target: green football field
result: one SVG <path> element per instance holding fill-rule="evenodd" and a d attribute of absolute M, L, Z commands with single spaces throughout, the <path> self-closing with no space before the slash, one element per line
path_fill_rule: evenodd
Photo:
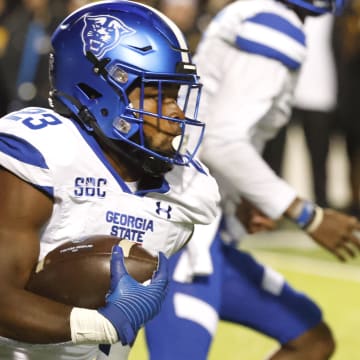
<path fill-rule="evenodd" d="M 315 246 L 303 235 L 290 230 L 273 233 L 271 236 L 259 236 L 247 239 L 243 247 L 251 251 L 258 259 L 282 273 L 294 287 L 307 293 L 322 307 L 325 319 L 331 327 L 337 342 L 337 349 L 333 360 L 360 360 L 360 259 L 352 260 L 346 263 L 340 263 L 329 254 Z M 260 360 L 265 358 L 267 354 L 277 346 L 273 340 L 243 327 L 221 322 L 219 326 L 208 360 Z M 142 332 L 131 354 L 130 360 L 148 360 Z"/>

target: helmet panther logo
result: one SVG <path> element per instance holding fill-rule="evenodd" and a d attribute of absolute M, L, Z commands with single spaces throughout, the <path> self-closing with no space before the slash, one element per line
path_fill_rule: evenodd
<path fill-rule="evenodd" d="M 91 51 L 100 60 L 106 52 L 116 47 L 123 38 L 134 34 L 136 31 L 124 24 L 121 20 L 109 15 L 102 15 L 100 16 L 87 16 L 83 19 L 85 24 L 81 36 L 83 43 L 83 50 L 85 55 L 87 51 Z"/>

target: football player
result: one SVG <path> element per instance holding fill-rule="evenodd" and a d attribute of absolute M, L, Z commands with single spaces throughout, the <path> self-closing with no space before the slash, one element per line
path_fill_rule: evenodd
<path fill-rule="evenodd" d="M 249 218 L 258 230 L 272 225 L 265 220 L 277 220 L 284 216 L 290 219 L 316 242 L 342 260 L 355 256 L 360 248 L 360 240 L 353 233 L 360 228 L 358 220 L 334 210 L 321 208 L 311 201 L 301 198 L 292 187 L 274 173 L 260 156 L 264 145 L 289 119 L 292 95 L 301 65 L 306 55 L 306 41 L 303 30 L 303 23 L 306 16 L 340 11 L 342 0 L 239 0 L 225 7 L 212 21 L 206 31 L 194 57 L 204 86 L 199 118 L 205 122 L 207 127 L 200 156 L 217 180 L 222 194 L 223 221 L 211 245 L 208 241 L 190 243 L 188 248 L 170 260 L 172 276 L 169 295 L 160 314 L 145 327 L 151 360 L 207 359 L 210 346 L 219 319 L 241 324 L 275 339 L 281 345 L 268 359 L 305 359 L 322 360 L 330 358 L 335 348 L 334 338 L 322 315 L 320 308 L 308 296 L 293 289 L 280 274 L 256 261 L 249 253 L 237 250 L 238 240 L 243 234 L 240 198 L 246 199 L 258 212 Z M 213 270 L 204 257 L 204 250 L 193 248 L 197 244 L 210 246 Z M 236 357 L 248 359 L 245 349 L 239 349 Z M 195 228 L 195 235 L 203 239 L 208 235 Z"/>
<path fill-rule="evenodd" d="M 123 355 L 116 354 L 116 360 L 125 359 L 139 328 L 159 311 L 167 286 L 166 258 L 180 249 L 191 237 L 194 225 L 210 223 L 215 218 L 219 196 L 217 185 L 204 166 L 194 157 L 203 135 L 204 124 L 196 119 L 197 110 L 190 114 L 188 105 L 189 95 L 199 98 L 201 86 L 184 38 L 174 23 L 153 8 L 130 1 L 103 1 L 89 4 L 69 15 L 58 27 L 52 37 L 53 51 L 50 55 L 51 109 L 34 107 L 9 114 L 0 120 L 0 359 L 53 360 L 79 359 L 86 360 L 109 358 L 113 356 L 107 345 L 98 350 L 98 344 L 117 344 Z M 114 248 L 111 261 L 111 288 L 104 307 L 96 310 L 65 305 L 26 291 L 26 284 L 37 263 L 50 251 L 64 242 L 96 234 L 111 235 L 136 242 L 154 254 L 159 253 L 160 266 L 150 285 L 146 286 L 137 283 L 124 271 L 122 249 Z"/>

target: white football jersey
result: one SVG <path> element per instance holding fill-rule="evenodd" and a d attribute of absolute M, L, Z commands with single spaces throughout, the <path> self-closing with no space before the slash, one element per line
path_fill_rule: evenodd
<path fill-rule="evenodd" d="M 54 200 L 53 212 L 41 235 L 40 242 L 40 258 L 44 257 L 47 253 L 64 242 L 97 234 L 111 235 L 136 242 L 152 252 L 163 251 L 167 257 L 181 248 L 190 239 L 195 224 L 207 224 L 212 222 L 216 215 L 219 197 L 217 184 L 202 164 L 195 160 L 188 166 L 176 166 L 151 190 L 132 190 L 114 170 L 106 158 L 94 138 L 73 121 L 47 109 L 41 108 L 26 108 L 20 111 L 9 114 L 0 120 L 0 165 L 45 193 Z M 29 355 L 23 359 L 34 359 Z"/>
<path fill-rule="evenodd" d="M 294 12 L 279 1 L 269 0 L 238 0 L 228 6 L 214 18 L 205 32 L 194 58 L 201 80 L 204 85 L 198 118 L 206 123 L 206 131 L 200 156 L 218 181 L 221 190 L 230 202 L 239 200 L 240 195 L 244 195 L 266 214 L 273 218 L 279 217 L 296 196 L 296 192 L 273 172 L 262 159 L 260 154 L 266 141 L 273 137 L 281 127 L 287 123 L 290 117 L 293 94 L 301 64 L 304 60 L 306 51 L 306 42 L 302 22 Z"/>

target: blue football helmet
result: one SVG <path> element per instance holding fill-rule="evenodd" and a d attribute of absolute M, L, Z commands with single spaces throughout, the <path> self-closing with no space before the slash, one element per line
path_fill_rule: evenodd
<path fill-rule="evenodd" d="M 131 1 L 103 1 L 92 3 L 77 10 L 66 18 L 55 31 L 52 37 L 53 52 L 50 56 L 50 72 L 51 88 L 49 102 L 54 109 L 62 114 L 74 116 L 90 131 L 99 130 L 104 137 L 120 145 L 125 142 L 151 158 L 155 158 L 168 164 L 186 165 L 191 161 L 197 151 L 203 136 L 204 124 L 196 119 L 201 89 L 195 66 L 191 61 L 189 50 L 185 38 L 177 26 L 169 19 L 158 11 L 148 6 Z M 185 120 L 162 115 L 160 105 L 157 114 L 144 112 L 142 99 L 138 108 L 134 108 L 128 98 L 128 93 L 135 87 L 140 87 L 143 99 L 144 87 L 148 85 L 156 86 L 161 94 L 162 87 L 173 83 L 180 88 L 178 103 L 185 115 Z M 143 131 L 143 118 L 144 114 L 179 123 L 182 133 L 173 140 L 174 153 L 166 156 L 148 147 Z M 162 100 L 160 94 L 158 102 L 161 106 Z"/>
<path fill-rule="evenodd" d="M 340 14 L 344 6 L 344 4 L 346 0 L 284 0 L 290 3 L 294 4 L 307 10 L 314 14 L 316 14 L 333 13 L 337 15 Z"/>

